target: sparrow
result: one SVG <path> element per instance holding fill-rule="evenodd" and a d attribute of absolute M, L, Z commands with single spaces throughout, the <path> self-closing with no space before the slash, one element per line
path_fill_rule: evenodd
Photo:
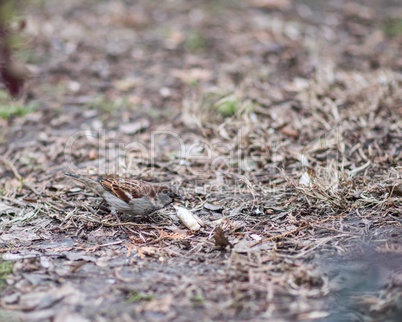
<path fill-rule="evenodd" d="M 118 177 L 99 177 L 95 179 L 71 173 L 65 173 L 64 175 L 77 181 L 83 183 L 97 194 L 104 198 L 111 208 L 113 215 L 119 212 L 127 214 L 144 216 L 163 208 L 177 199 L 180 199 L 180 195 L 175 192 L 173 188 L 166 185 L 160 185 L 140 180 L 127 179 Z"/>

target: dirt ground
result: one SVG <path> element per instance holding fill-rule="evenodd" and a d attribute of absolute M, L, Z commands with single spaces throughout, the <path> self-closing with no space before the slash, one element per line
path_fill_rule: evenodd
<path fill-rule="evenodd" d="M 402 321 L 402 6 L 399 1 L 232 0 L 106 1 L 71 1 L 37 0 L 24 3 L 17 18 L 27 22 L 19 33 L 20 47 L 14 54 L 31 71 L 22 98 L 14 100 L 0 89 L 0 321 L 334 321 Z M 202 228 L 192 232 L 179 221 L 173 204 L 145 218 L 115 218 L 95 193 L 62 175 L 67 171 L 85 174 L 114 174 L 176 185 L 183 197 L 181 205 L 197 215 Z"/>

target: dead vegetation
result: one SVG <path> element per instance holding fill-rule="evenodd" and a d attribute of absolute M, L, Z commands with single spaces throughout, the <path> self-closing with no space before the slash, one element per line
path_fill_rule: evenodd
<path fill-rule="evenodd" d="M 401 316 L 401 277 L 402 113 L 402 33 L 398 28 L 402 9 L 399 3 L 370 1 L 350 4 L 280 1 L 253 1 L 248 4 L 236 1 L 206 1 L 197 5 L 191 1 L 156 2 L 148 1 L 34 2 L 25 9 L 27 24 L 23 34 L 30 42 L 21 58 L 35 76 L 27 85 L 26 96 L 16 103 L 1 92 L 0 101 L 14 106 L 13 113 L 0 113 L 0 250 L 3 256 L 0 262 L 1 320 L 54 321 L 126 321 L 251 320 L 290 321 L 399 321 Z M 155 182 L 174 182 L 184 197 L 181 205 L 193 213 L 200 230 L 191 231 L 179 221 L 173 206 L 143 218 L 122 218 L 119 224 L 99 198 L 79 184 L 63 179 L 65 170 L 83 173 L 114 173 Z"/>

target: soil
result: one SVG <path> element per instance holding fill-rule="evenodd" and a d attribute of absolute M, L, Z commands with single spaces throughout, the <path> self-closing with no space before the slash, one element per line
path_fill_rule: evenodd
<path fill-rule="evenodd" d="M 0 292 L 0 321 L 402 321 L 402 55 L 402 7 L 399 1 L 322 1 L 304 0 L 202 1 L 180 0 L 162 1 L 32 1 L 16 8 L 20 24 L 12 25 L 20 43 L 13 56 L 30 71 L 21 99 L 10 99 L 4 86 L 0 91 Z M 102 199 L 84 186 L 63 176 L 65 171 L 94 176 L 117 174 L 124 177 L 174 185 L 181 193 L 182 199 L 146 217 L 114 216 Z M 188 209 L 201 226 L 199 230 L 190 230 L 177 217 L 177 206 Z"/>

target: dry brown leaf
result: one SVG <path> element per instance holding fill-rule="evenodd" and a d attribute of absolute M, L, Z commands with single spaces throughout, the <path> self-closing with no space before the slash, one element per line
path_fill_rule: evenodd
<path fill-rule="evenodd" d="M 230 246 L 232 249 L 233 246 L 229 241 L 225 235 L 223 229 L 220 227 L 216 227 L 214 235 L 215 245 L 216 246 L 224 248 L 228 246 Z"/>
<path fill-rule="evenodd" d="M 160 233 L 159 239 L 183 239 L 188 235 L 185 233 L 176 232 L 172 233 L 168 233 L 162 230 Z"/>
<path fill-rule="evenodd" d="M 290 127 L 285 127 L 281 129 L 281 133 L 285 135 L 290 137 L 297 138 L 299 136 L 299 132 L 296 130 Z"/>
<path fill-rule="evenodd" d="M 401 196 L 402 198 L 402 184 L 398 184 L 400 185 L 396 185 L 395 188 L 394 186 L 392 191 L 393 195 Z"/>
<path fill-rule="evenodd" d="M 147 256 L 151 257 L 155 257 L 158 256 L 158 252 L 156 248 L 154 247 L 148 246 L 145 246 L 141 247 L 137 247 L 137 251 L 138 255 L 141 259 L 143 259 Z"/>

